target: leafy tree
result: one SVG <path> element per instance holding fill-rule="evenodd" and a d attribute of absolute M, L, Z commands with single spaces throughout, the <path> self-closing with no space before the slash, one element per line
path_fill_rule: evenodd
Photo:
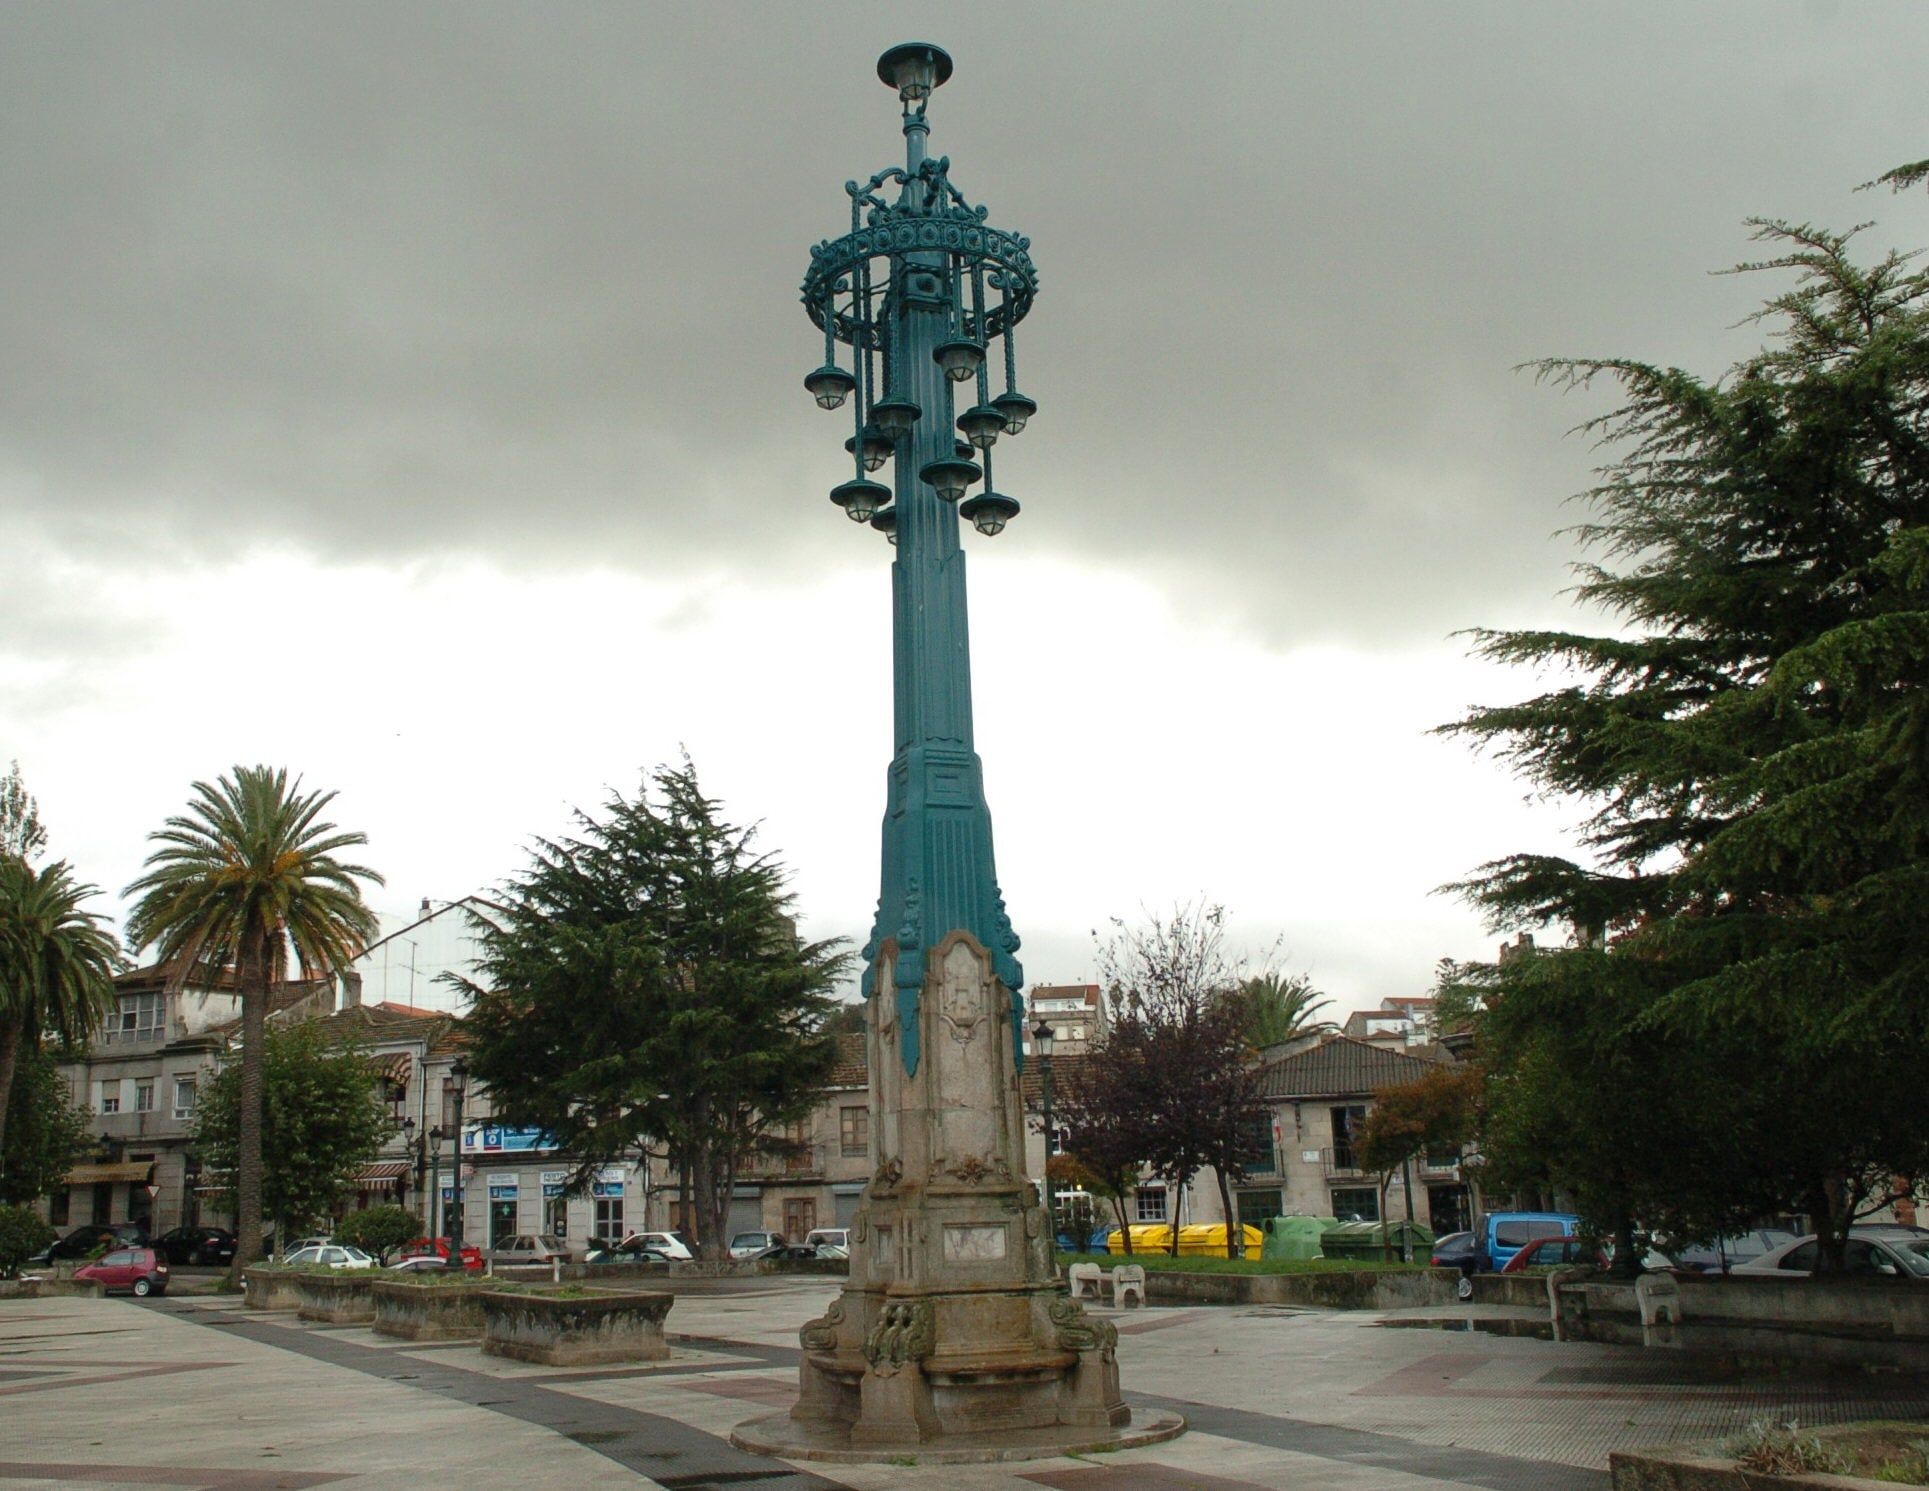
<path fill-rule="evenodd" d="M 50 1051 L 30 1049 L 24 1052 L 16 1069 L 6 1119 L 4 1147 L 0 1149 L 0 1203 L 27 1203 L 51 1194 L 91 1145 L 91 1111 L 75 1103 Z"/>
<path fill-rule="evenodd" d="M 30 862 L 46 847 L 47 835 L 38 814 L 37 802 L 26 789 L 17 760 L 12 763 L 6 777 L 0 777 L 0 854 Z"/>
<path fill-rule="evenodd" d="M 377 1155 L 393 1128 L 390 1113 L 379 1092 L 377 1068 L 358 1048 L 331 1043 L 312 1021 L 266 1029 L 261 1047 L 263 1088 L 258 1147 L 265 1166 L 260 1203 L 284 1241 L 297 1229 L 332 1216 L 353 1187 L 356 1174 Z M 225 1182 L 221 1194 L 225 1206 L 234 1207 L 244 1135 L 242 1119 L 243 1068 L 230 1062 L 203 1086 L 196 1109 L 193 1140 L 209 1178 Z"/>
<path fill-rule="evenodd" d="M 1332 1003 L 1313 986 L 1309 976 L 1271 971 L 1242 979 L 1238 989 L 1245 1002 L 1252 1046 L 1262 1049 L 1333 1029 L 1333 1021 L 1317 1018 L 1318 1012 Z"/>
<path fill-rule="evenodd" d="M 1178 907 L 1133 929 L 1114 919 L 1115 935 L 1099 949 L 1100 980 L 1114 1009 L 1109 1028 L 1096 1047 L 1095 1059 L 1114 1062 L 1138 1074 L 1140 1115 L 1133 1123 L 1146 1162 L 1180 1193 L 1202 1168 L 1214 1168 L 1226 1218 L 1229 1257 L 1243 1253 L 1243 1235 L 1232 1204 L 1231 1181 L 1252 1158 L 1253 1115 L 1259 1110 L 1258 1067 L 1253 1061 L 1249 1003 L 1240 995 L 1240 971 L 1225 947 L 1223 907 L 1202 904 Z M 1176 1220 L 1170 1249 L 1176 1255 L 1178 1243 Z"/>
<path fill-rule="evenodd" d="M 111 1005 L 119 946 L 99 915 L 82 909 L 96 888 L 75 881 L 66 862 L 56 862 L 37 872 L 24 857 L 0 852 L 0 1164 L 8 1152 L 5 1141 L 14 1074 L 24 1053 L 36 1052 L 46 1034 L 76 1046 L 88 1041 Z"/>
<path fill-rule="evenodd" d="M 422 1231 L 422 1220 L 403 1206 L 385 1205 L 352 1212 L 335 1225 L 332 1233 L 337 1240 L 363 1249 L 385 1264 L 391 1253 L 419 1236 Z"/>
<path fill-rule="evenodd" d="M 1606 635 L 1542 631 L 1478 633 L 1482 655 L 1565 673 L 1561 686 L 1518 704 L 1481 708 L 1446 729 L 1494 749 L 1540 790 L 1586 804 L 1582 860 L 1522 853 L 1485 865 L 1461 887 L 1500 926 L 1566 924 L 1576 944 L 1495 968 L 1492 1008 L 1518 1029 L 1580 1017 L 1614 1060 L 1565 1067 L 1592 1090 L 1584 1105 L 1623 1137 L 1643 1133 L 1649 1095 L 1705 1076 L 1704 1113 L 1675 1143 L 1719 1146 L 1706 1169 L 1731 1176 L 1727 1200 L 1694 1219 L 1702 1231 L 1756 1199 L 1806 1212 L 1823 1243 L 1823 1268 L 1839 1267 L 1845 1228 L 1901 1178 L 1929 1174 L 1929 1112 L 1893 1096 L 1914 1089 L 1929 1048 L 1929 640 L 1929 278 L 1898 253 L 1858 263 L 1848 234 L 1786 222 L 1753 223 L 1773 256 L 1740 269 L 1793 274 L 1758 314 L 1774 339 L 1716 381 L 1629 359 L 1551 360 L 1539 370 L 1565 387 L 1617 382 L 1620 406 L 1583 426 L 1619 452 L 1585 495 L 1594 515 L 1578 532 L 1599 558 L 1582 568 L 1578 594 L 1618 621 Z M 1575 1151 L 1559 1180 L 1578 1190 L 1607 1179 L 1603 1155 Z M 1624 1206 L 1636 1200 L 1633 1181 L 1608 1185 Z"/>
<path fill-rule="evenodd" d="M 542 1130 L 558 1148 L 580 1159 L 572 1184 L 586 1184 L 594 1171 L 654 1137 L 664 1140 L 679 1171 L 690 1175 L 702 1250 L 721 1257 L 739 1156 L 782 1147 L 785 1127 L 807 1114 L 834 1058 L 834 1040 L 824 1032 L 833 990 L 847 958 L 836 942 L 803 942 L 795 932 L 782 864 L 752 847 L 755 831 L 726 823 L 687 759 L 679 769 L 657 768 L 634 799 L 613 794 L 599 816 L 577 813 L 578 837 L 536 843 L 528 869 L 505 887 L 495 908 L 473 915 L 480 945 L 478 980 L 452 980 L 472 996 L 469 1063 L 500 1118 Z"/>
<path fill-rule="evenodd" d="M 362 901 L 360 882 L 383 883 L 375 871 L 339 859 L 341 852 L 366 844 L 366 837 L 321 820 L 334 792 L 304 792 L 283 768 L 238 767 L 212 785 L 197 781 L 188 810 L 148 837 L 158 846 L 145 861 L 146 873 L 124 892 L 138 898 L 126 922 L 129 941 L 137 949 L 153 946 L 177 986 L 195 971 L 234 967 L 242 1008 L 243 1030 L 238 1099 L 239 1127 L 235 1158 L 236 1272 L 260 1255 L 263 1206 L 265 1035 L 269 991 L 289 977 L 290 961 L 303 977 L 320 977 L 346 967 L 378 933 L 377 917 Z"/>
<path fill-rule="evenodd" d="M 1383 1247 L 1385 1242 L 1386 1192 L 1393 1175 L 1414 1160 L 1427 1154 L 1458 1153 L 1476 1134 L 1483 1081 L 1479 1068 L 1442 1065 L 1408 1082 L 1380 1088 L 1352 1143 L 1363 1167 L 1380 1176 Z M 1412 1199 L 1409 1174 L 1407 1199 L 1410 1207 Z M 1407 1255 L 1411 1258 L 1411 1238 L 1407 1238 Z"/>
<path fill-rule="evenodd" d="M 824 1023 L 824 1032 L 831 1035 L 863 1035 L 865 1031 L 865 1011 L 862 1002 L 851 1002 L 836 1005 Z"/>
<path fill-rule="evenodd" d="M 57 1235 L 54 1228 L 27 1206 L 0 1204 L 0 1279 L 13 1278 L 26 1260 L 54 1241 Z"/>
<path fill-rule="evenodd" d="M 1112 1205 L 1126 1254 L 1133 1252 L 1127 1201 L 1135 1189 L 1152 1144 L 1148 1134 L 1146 1053 L 1143 1027 L 1134 1020 L 1122 1030 L 1115 1024 L 1102 1033 L 1083 1056 L 1054 1063 L 1054 1120 L 1065 1133 L 1064 1148 L 1047 1163 L 1064 1167 L 1064 1178 Z M 1053 1169 L 1054 1180 L 1061 1178 L 1059 1168 Z"/>

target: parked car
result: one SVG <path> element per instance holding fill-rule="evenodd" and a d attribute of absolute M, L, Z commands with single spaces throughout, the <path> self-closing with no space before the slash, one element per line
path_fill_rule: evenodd
<path fill-rule="evenodd" d="M 453 1242 L 446 1236 L 432 1239 L 423 1237 L 412 1240 L 397 1251 L 397 1259 L 406 1261 L 421 1257 L 435 1257 L 447 1261 L 451 1258 Z M 481 1249 L 465 1243 L 460 1250 L 459 1262 L 462 1268 L 472 1271 L 482 1271 L 485 1262 Z"/>
<path fill-rule="evenodd" d="M 552 1235 L 536 1235 L 527 1234 L 515 1236 L 492 1249 L 490 1256 L 495 1265 L 569 1263 L 572 1256 L 566 1245 Z"/>
<path fill-rule="evenodd" d="M 1597 1244 L 1576 1236 L 1553 1236 L 1533 1239 L 1520 1247 L 1499 1272 L 1506 1274 L 1516 1274 L 1539 1268 L 1580 1265 L 1606 1270 L 1609 1263 L 1608 1253 Z"/>
<path fill-rule="evenodd" d="M 1576 1215 L 1550 1212 L 1507 1211 L 1492 1213 L 1478 1220 L 1475 1229 L 1475 1272 L 1500 1272 L 1519 1249 L 1529 1242 L 1540 1238 L 1573 1236 L 1579 1230 L 1579 1219 Z"/>
<path fill-rule="evenodd" d="M 747 1231 L 737 1233 L 731 1238 L 728 1248 L 728 1256 L 734 1260 L 760 1256 L 772 1248 L 786 1245 L 787 1240 L 781 1233 L 766 1231 Z"/>
<path fill-rule="evenodd" d="M 1900 1234 L 1858 1235 L 1860 1229 L 1853 1229 L 1845 1243 L 1844 1274 L 1852 1276 L 1892 1276 L 1929 1280 L 1929 1240 Z M 1736 1277 L 1781 1276 L 1807 1276 L 1813 1272 L 1819 1255 L 1819 1239 L 1811 1237 L 1794 1239 L 1731 1271 Z"/>
<path fill-rule="evenodd" d="M 31 1264 L 43 1265 L 52 1263 L 85 1260 L 118 1248 L 146 1247 L 150 1244 L 144 1223 L 131 1223 L 113 1224 L 87 1224 L 74 1229 L 27 1260 Z"/>
<path fill-rule="evenodd" d="M 850 1244 L 850 1228 L 819 1228 L 808 1231 L 803 1240 L 804 1245 L 813 1247 L 834 1246 L 847 1252 Z"/>
<path fill-rule="evenodd" d="M 1457 1231 L 1437 1237 L 1430 1255 L 1430 1266 L 1459 1268 L 1469 1263 L 1475 1254 L 1475 1237 L 1472 1231 Z"/>
<path fill-rule="evenodd" d="M 827 1245 L 821 1249 L 815 1246 L 802 1244 L 788 1244 L 781 1241 L 749 1256 L 757 1261 L 815 1261 L 822 1258 L 849 1256 L 844 1252 Z"/>
<path fill-rule="evenodd" d="M 425 1273 L 447 1273 L 455 1268 L 446 1257 L 431 1253 L 424 1253 L 401 1259 L 387 1266 L 386 1271 L 408 1274 Z"/>
<path fill-rule="evenodd" d="M 659 1250 L 668 1258 L 674 1261 L 688 1261 L 696 1258 L 696 1250 L 682 1233 L 675 1231 L 634 1232 L 625 1237 L 618 1246 L 623 1247 L 636 1243 Z"/>
<path fill-rule="evenodd" d="M 297 1239 L 290 1243 L 285 1251 L 285 1256 L 291 1256 L 296 1252 L 311 1248 L 323 1247 L 332 1245 L 334 1240 L 329 1236 L 311 1236 Z"/>
<path fill-rule="evenodd" d="M 1653 1254 L 1647 1260 L 1650 1267 L 1670 1267 L 1710 1274 L 1721 1274 L 1759 1258 L 1768 1251 L 1796 1240 L 1796 1234 L 1777 1228 L 1757 1228 L 1723 1236 L 1708 1244 L 1674 1245 L 1664 1240 L 1657 1240 Z"/>
<path fill-rule="evenodd" d="M 619 1243 L 603 1247 L 592 1247 L 585 1256 L 585 1264 L 602 1265 L 622 1263 L 669 1262 L 670 1256 L 662 1250 L 635 1237 L 630 1237 Z"/>
<path fill-rule="evenodd" d="M 163 1254 L 171 1265 L 221 1266 L 232 1262 L 236 1249 L 236 1239 L 233 1233 L 224 1228 L 196 1226 L 180 1226 L 154 1239 L 152 1246 Z"/>
<path fill-rule="evenodd" d="M 373 1257 L 357 1247 L 338 1244 L 326 1244 L 297 1249 L 285 1256 L 283 1262 L 290 1267 L 310 1267 L 317 1266 L 347 1269 L 371 1269 L 379 1266 Z"/>
<path fill-rule="evenodd" d="M 165 1257 L 154 1247 L 115 1248 L 97 1260 L 83 1265 L 75 1270 L 74 1277 L 77 1281 L 92 1281 L 100 1284 L 109 1292 L 127 1291 L 141 1297 L 164 1294 L 168 1283 L 169 1266 Z"/>

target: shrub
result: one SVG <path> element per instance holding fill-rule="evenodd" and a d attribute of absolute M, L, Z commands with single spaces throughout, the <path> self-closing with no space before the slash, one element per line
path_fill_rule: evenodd
<path fill-rule="evenodd" d="M 55 1240 L 57 1232 L 33 1211 L 21 1205 L 0 1205 L 0 1278 L 12 1278 L 28 1258 Z"/>
<path fill-rule="evenodd" d="M 1724 1445 L 1740 1468 L 1762 1474 L 1782 1476 L 1809 1473 L 1849 1474 L 1850 1468 L 1844 1459 L 1829 1448 L 1813 1433 L 1803 1435 L 1794 1421 L 1780 1423 L 1767 1419 L 1757 1419 Z"/>
<path fill-rule="evenodd" d="M 420 1235 L 422 1229 L 420 1219 L 402 1207 L 390 1205 L 375 1207 L 349 1214 L 334 1230 L 336 1241 L 361 1248 L 385 1264 L 389 1254 Z"/>

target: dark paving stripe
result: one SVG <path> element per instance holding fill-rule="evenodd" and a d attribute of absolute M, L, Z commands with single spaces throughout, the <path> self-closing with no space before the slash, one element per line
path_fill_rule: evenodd
<path fill-rule="evenodd" d="M 353 1343 L 339 1336 L 265 1321 L 225 1321 L 218 1322 L 247 1338 L 320 1361 L 498 1413 L 562 1435 L 675 1491 L 848 1491 L 841 1484 L 771 1459 L 737 1450 L 725 1440 L 669 1418 L 578 1397 L 521 1380 L 498 1378 L 437 1362 L 421 1363 L 416 1371 L 402 1371 L 394 1353 Z M 217 1323 L 195 1308 L 153 1307 L 203 1326 Z"/>
<path fill-rule="evenodd" d="M 1484 1488 L 1488 1491 L 1605 1491 L 1611 1480 L 1607 1472 L 1464 1449 L 1429 1445 L 1378 1432 L 1300 1421 L 1184 1400 L 1127 1393 L 1128 1400 L 1183 1412 L 1193 1430 L 1293 1453 Z"/>

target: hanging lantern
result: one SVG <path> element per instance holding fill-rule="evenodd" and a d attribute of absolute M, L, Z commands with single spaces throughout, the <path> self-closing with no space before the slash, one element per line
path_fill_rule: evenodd
<path fill-rule="evenodd" d="M 1037 411 L 1037 404 L 1028 397 L 1014 390 L 1008 390 L 991 401 L 993 406 L 1003 417 L 1004 433 L 1016 436 L 1024 430 L 1028 421 Z"/>
<path fill-rule="evenodd" d="M 946 501 L 956 501 L 963 496 L 970 484 L 978 480 L 981 474 L 979 466 L 974 462 L 953 456 L 926 463 L 920 470 L 920 478 L 933 487 L 939 497 Z"/>
<path fill-rule="evenodd" d="M 895 507 L 886 507 L 876 512 L 869 520 L 870 526 L 885 535 L 889 543 L 895 547 L 898 543 L 898 516 Z"/>
<path fill-rule="evenodd" d="M 980 342 L 966 338 L 955 338 L 939 344 L 933 351 L 933 357 L 948 378 L 955 382 L 962 382 L 974 377 L 984 362 L 985 350 Z"/>
<path fill-rule="evenodd" d="M 1002 411 L 990 404 L 980 404 L 969 409 L 956 420 L 957 427 L 971 445 L 979 449 L 987 448 L 995 443 L 999 434 L 1006 426 L 1006 417 Z"/>
<path fill-rule="evenodd" d="M 972 522 L 977 531 L 986 536 L 996 536 L 1019 511 L 1019 502 L 996 492 L 985 492 L 964 502 L 959 509 L 961 516 Z"/>
<path fill-rule="evenodd" d="M 879 483 L 863 479 L 854 479 L 841 484 L 830 493 L 831 500 L 843 509 L 847 517 L 857 523 L 868 523 L 877 512 L 891 500 L 891 490 Z"/>
<path fill-rule="evenodd" d="M 872 422 L 888 441 L 910 432 L 921 415 L 921 406 L 909 400 L 890 395 L 872 406 Z"/>
<path fill-rule="evenodd" d="M 892 454 L 893 443 L 874 425 L 865 425 L 860 434 L 844 441 L 845 449 L 856 456 L 866 471 L 877 471 Z"/>
<path fill-rule="evenodd" d="M 832 410 L 841 407 L 856 385 L 854 375 L 830 362 L 805 377 L 805 387 L 821 408 Z"/>

